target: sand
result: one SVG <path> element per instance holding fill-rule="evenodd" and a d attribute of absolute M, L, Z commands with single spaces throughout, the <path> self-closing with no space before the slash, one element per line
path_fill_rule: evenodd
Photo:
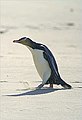
<path fill-rule="evenodd" d="M 81 63 L 82 57 L 82 42 L 81 38 L 82 32 L 82 24 L 81 20 L 82 16 L 81 11 L 81 0 L 71 0 L 67 1 L 59 0 L 51 0 L 53 1 L 47 0 L 21 0 L 13 1 L 15 0 L 8 1 L 10 0 L 1 0 L 1 17 L 0 40 L 0 67 L 1 65 L 0 72 L 0 120 L 82 120 L 82 61 Z M 47 84 L 42 90 L 35 90 L 35 87 L 41 83 L 41 79 L 38 74 L 35 68 L 30 51 L 23 45 L 15 44 L 13 42 L 14 39 L 18 39 L 23 36 L 27 36 L 34 40 L 45 44 L 49 47 L 56 58 L 58 65 L 60 74 L 65 81 L 71 85 L 72 85 L 73 89 L 68 90 L 64 90 L 61 86 L 54 85 L 54 89 L 50 89 Z"/>

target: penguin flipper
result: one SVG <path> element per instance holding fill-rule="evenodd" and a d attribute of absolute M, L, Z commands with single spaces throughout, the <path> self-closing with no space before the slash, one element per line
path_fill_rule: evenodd
<path fill-rule="evenodd" d="M 47 52 L 43 52 L 44 57 L 47 61 L 51 69 L 51 72 L 52 70 L 55 76 L 56 77 L 60 77 L 57 66 L 56 61 L 54 64 L 54 60 L 53 57 L 48 54 Z"/>

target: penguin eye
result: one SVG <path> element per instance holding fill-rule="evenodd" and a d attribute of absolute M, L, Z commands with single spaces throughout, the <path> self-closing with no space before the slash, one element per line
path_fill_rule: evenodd
<path fill-rule="evenodd" d="M 41 47 L 44 47 L 42 44 Z"/>

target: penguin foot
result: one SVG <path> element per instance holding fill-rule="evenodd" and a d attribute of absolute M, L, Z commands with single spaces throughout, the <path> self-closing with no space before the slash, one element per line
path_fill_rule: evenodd
<path fill-rule="evenodd" d="M 53 84 L 50 84 L 50 88 L 53 88 Z"/>
<path fill-rule="evenodd" d="M 35 89 L 41 89 L 44 85 L 45 84 L 41 84 Z"/>

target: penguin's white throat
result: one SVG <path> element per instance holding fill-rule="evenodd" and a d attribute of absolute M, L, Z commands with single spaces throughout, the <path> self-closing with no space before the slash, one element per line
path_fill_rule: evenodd
<path fill-rule="evenodd" d="M 26 46 L 31 52 L 32 54 L 34 49 L 28 46 Z"/>

